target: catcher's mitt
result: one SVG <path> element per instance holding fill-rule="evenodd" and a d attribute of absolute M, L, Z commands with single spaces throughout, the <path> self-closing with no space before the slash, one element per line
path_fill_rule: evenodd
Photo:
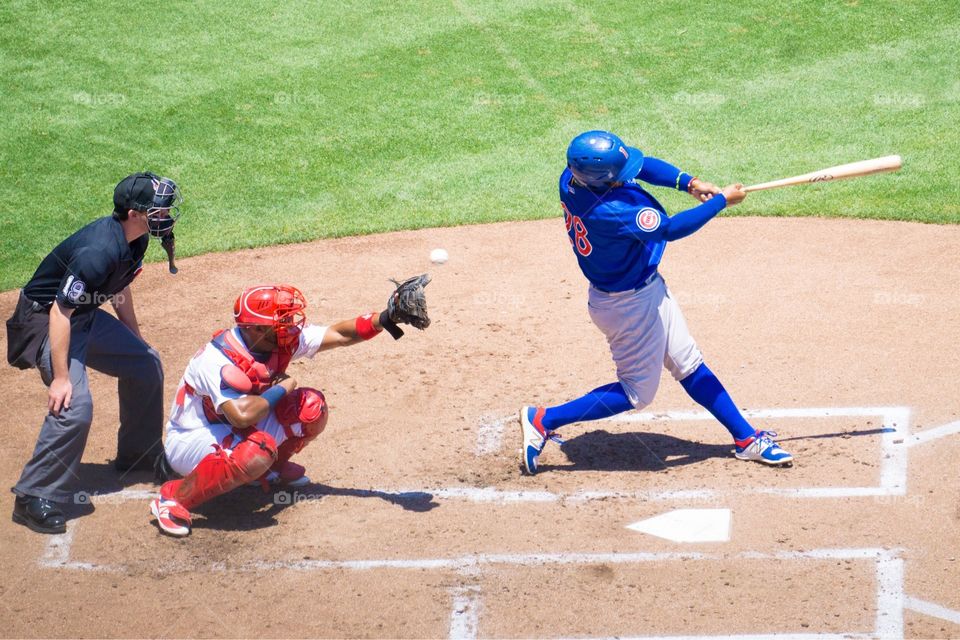
<path fill-rule="evenodd" d="M 430 320 L 428 316 L 424 288 L 432 280 L 428 273 L 406 279 L 403 283 L 390 279 L 396 285 L 396 289 L 391 296 L 388 301 L 386 310 L 381 313 L 380 320 L 382 325 L 395 339 L 399 339 L 404 333 L 397 324 L 408 324 L 420 330 L 427 328 L 430 324 Z"/>

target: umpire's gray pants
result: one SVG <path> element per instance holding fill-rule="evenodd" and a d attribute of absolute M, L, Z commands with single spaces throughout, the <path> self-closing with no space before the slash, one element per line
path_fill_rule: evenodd
<path fill-rule="evenodd" d="M 163 402 L 163 373 L 158 353 L 137 337 L 115 317 L 100 309 L 91 313 L 72 316 L 69 357 L 69 374 L 73 389 L 69 409 L 61 409 L 59 417 L 49 413 L 43 422 L 34 452 L 13 490 L 17 494 L 43 497 L 58 502 L 69 502 L 74 496 L 71 486 L 78 478 L 79 467 L 93 417 L 93 404 L 88 385 L 87 366 L 118 379 L 120 425 L 118 432 L 117 452 L 119 457 L 162 452 Z M 48 338 L 43 345 L 37 367 L 46 386 L 53 382 L 50 349 Z"/>

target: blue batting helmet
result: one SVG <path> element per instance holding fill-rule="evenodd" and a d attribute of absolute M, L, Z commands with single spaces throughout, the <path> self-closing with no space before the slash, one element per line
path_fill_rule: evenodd
<path fill-rule="evenodd" d="M 617 135 L 606 131 L 595 130 L 581 133 L 572 140 L 567 150 L 568 165 L 577 181 L 588 187 L 603 187 L 613 182 L 621 182 L 631 180 L 637 176 L 642 166 L 644 158 L 643 153 L 638 149 L 625 145 Z"/>

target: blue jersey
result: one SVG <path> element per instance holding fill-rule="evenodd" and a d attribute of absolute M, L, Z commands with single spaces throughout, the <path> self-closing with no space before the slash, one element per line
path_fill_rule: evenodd
<path fill-rule="evenodd" d="M 653 274 L 661 260 L 667 241 L 681 238 L 698 229 L 726 205 L 725 197 L 719 195 L 692 209 L 681 212 L 672 218 L 668 217 L 662 205 L 649 193 L 633 181 L 602 192 L 592 190 L 574 183 L 572 174 L 568 167 L 562 174 L 559 183 L 559 192 L 569 238 L 583 273 L 595 287 L 608 292 L 624 291 L 640 287 Z"/>

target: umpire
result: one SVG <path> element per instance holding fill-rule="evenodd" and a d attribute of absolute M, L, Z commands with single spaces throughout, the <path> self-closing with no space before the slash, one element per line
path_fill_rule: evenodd
<path fill-rule="evenodd" d="M 162 448 L 163 374 L 158 353 L 141 338 L 129 285 L 140 272 L 150 236 L 170 238 L 182 198 L 174 181 L 147 172 L 133 174 L 123 179 L 114 190 L 114 214 L 93 221 L 60 243 L 40 264 L 31 280 L 22 289 L 16 310 L 8 322 L 8 363 L 22 369 L 37 368 L 48 391 L 48 409 L 33 454 L 12 490 L 16 495 L 12 520 L 40 533 L 64 533 L 65 516 L 56 503 L 69 502 L 73 496 L 70 487 L 77 474 L 93 417 L 86 365 L 118 379 L 119 425 L 115 466 L 118 471 L 149 469 Z M 107 300 L 113 305 L 116 317 L 98 308 Z"/>

